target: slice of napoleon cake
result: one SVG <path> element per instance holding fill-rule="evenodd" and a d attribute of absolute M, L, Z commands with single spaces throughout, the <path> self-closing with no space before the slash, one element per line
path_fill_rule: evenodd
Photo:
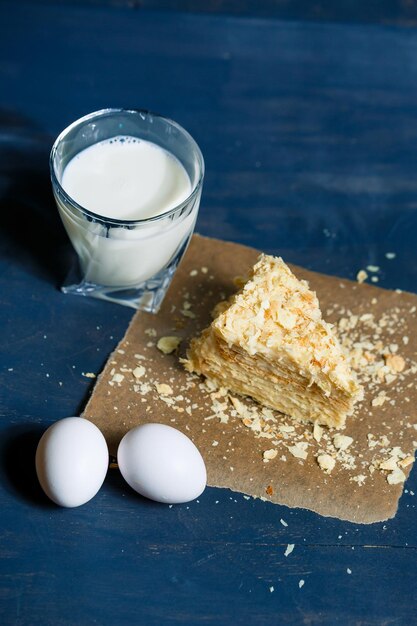
<path fill-rule="evenodd" d="M 208 328 L 191 341 L 184 364 L 187 370 L 202 374 L 219 386 L 239 394 L 251 397 L 260 403 L 295 418 L 338 428 L 343 426 L 348 415 L 352 414 L 356 401 L 362 398 L 363 392 L 331 325 L 323 320 L 316 295 L 309 287 L 307 282 L 298 280 L 281 258 L 261 254 L 245 285 L 227 302 L 216 308 L 220 311 Z"/>

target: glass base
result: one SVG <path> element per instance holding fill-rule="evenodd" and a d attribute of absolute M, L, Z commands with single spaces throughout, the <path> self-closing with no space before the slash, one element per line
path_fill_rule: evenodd
<path fill-rule="evenodd" d="M 171 282 L 176 269 L 176 264 L 160 272 L 155 276 L 141 284 L 133 287 L 112 287 L 94 284 L 81 278 L 78 268 L 74 269 L 67 278 L 65 284 L 61 287 L 61 291 L 66 294 L 97 298 L 133 308 L 134 309 L 152 313 L 158 312 Z"/>

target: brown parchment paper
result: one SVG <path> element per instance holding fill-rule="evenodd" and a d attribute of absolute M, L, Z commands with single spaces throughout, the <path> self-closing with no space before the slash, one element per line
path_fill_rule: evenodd
<path fill-rule="evenodd" d="M 202 384 L 199 377 L 186 373 L 179 361 L 190 338 L 210 323 L 213 306 L 236 290 L 232 279 L 246 273 L 259 254 L 256 250 L 240 245 L 194 235 L 159 313 L 155 315 L 139 312 L 135 314 L 125 336 L 106 364 L 83 414 L 100 428 L 106 437 L 111 454 L 115 455 L 119 441 L 130 428 L 146 422 L 166 423 L 185 432 L 199 448 L 206 462 L 209 486 L 224 487 L 292 507 L 303 507 L 324 515 L 360 523 L 369 523 L 385 520 L 395 515 L 404 484 L 388 484 L 388 472 L 372 468 L 376 458 L 388 458 L 394 446 L 413 456 L 417 438 L 417 394 L 409 367 L 417 353 L 417 335 L 415 331 L 417 296 L 407 293 L 399 293 L 311 272 L 297 267 L 292 268 L 298 277 L 307 279 L 319 298 L 324 317 L 335 324 L 345 309 L 359 316 L 372 312 L 375 318 L 391 315 L 395 323 L 383 328 L 380 338 L 386 343 L 398 345 L 398 351 L 407 363 L 407 372 L 389 385 L 381 384 L 389 399 L 380 406 L 371 406 L 376 390 L 365 389 L 365 398 L 343 432 L 355 440 L 349 449 L 348 463 L 337 462 L 332 472 L 328 475 L 318 466 L 317 457 L 324 444 L 312 438 L 312 426 L 293 422 L 290 418 L 275 413 L 278 423 L 294 425 L 296 437 L 307 437 L 309 454 L 305 460 L 294 457 L 289 450 L 294 433 L 284 434 L 281 440 L 273 442 L 247 427 L 224 396 L 218 398 Z M 181 336 L 182 341 L 176 353 L 164 354 L 155 345 L 162 336 Z M 276 447 L 278 455 L 268 462 L 264 462 L 263 453 Z M 161 394 L 159 384 L 168 384 L 173 393 Z M 337 432 L 326 431 L 327 442 Z M 402 470 L 408 475 L 411 464 Z M 247 407 L 257 404 L 247 399 Z M 386 444 L 377 443 L 383 435 Z"/>

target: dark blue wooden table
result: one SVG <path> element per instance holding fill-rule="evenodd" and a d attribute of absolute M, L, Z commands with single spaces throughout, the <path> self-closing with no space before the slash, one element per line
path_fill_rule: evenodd
<path fill-rule="evenodd" d="M 363 527 L 298 510 L 290 510 L 224 490 L 208 488 L 198 501 L 169 508 L 137 497 L 113 469 L 95 500 L 76 510 L 55 508 L 41 493 L 34 474 L 34 451 L 42 430 L 59 418 L 80 413 L 94 384 L 84 373 L 99 372 L 125 330 L 133 311 L 108 303 L 62 295 L 59 289 L 72 254 L 55 208 L 49 184 L 48 154 L 54 138 L 72 119 L 106 106 L 145 107 L 176 119 L 193 134 L 205 154 L 207 174 L 197 231 L 201 233 L 252 245 L 310 268 L 352 278 L 367 263 L 381 266 L 380 286 L 417 290 L 417 31 L 393 26 L 280 21 L 276 19 L 151 11 L 91 4 L 0 2 L 0 624 L 52 626 L 76 625 L 255 624 L 417 625 L 417 534 L 416 527 L 417 475 L 413 469 L 394 520 Z M 283 556 L 288 543 L 296 544 L 291 556 Z M 384 256 L 389 250 L 397 254 L 392 261 Z"/>

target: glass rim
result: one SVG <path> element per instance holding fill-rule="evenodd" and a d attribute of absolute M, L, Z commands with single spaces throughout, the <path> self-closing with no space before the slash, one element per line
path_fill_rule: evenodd
<path fill-rule="evenodd" d="M 195 197 L 198 193 L 202 184 L 205 172 L 205 165 L 202 153 L 197 143 L 188 131 L 172 119 L 145 109 L 105 108 L 88 114 L 76 120 L 62 130 L 53 143 L 50 153 L 49 160 L 50 174 L 53 185 L 68 203 L 96 222 L 100 222 L 106 224 L 113 224 L 119 226 L 132 226 L 156 222 L 171 216 L 185 208 Z M 120 113 L 135 114 L 141 114 L 162 120 L 167 122 L 178 130 L 186 137 L 193 147 L 195 151 L 199 165 L 199 176 L 190 194 L 180 203 L 167 211 L 151 217 L 132 220 L 121 219 L 109 217 L 93 212 L 77 202 L 68 194 L 58 179 L 55 169 L 55 163 L 58 146 L 73 129 L 94 119 Z"/>

